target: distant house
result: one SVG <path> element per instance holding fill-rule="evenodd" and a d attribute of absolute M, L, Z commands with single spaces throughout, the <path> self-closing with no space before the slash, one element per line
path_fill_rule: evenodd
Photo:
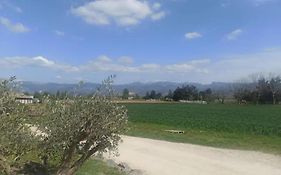
<path fill-rule="evenodd" d="M 129 92 L 128 100 L 132 100 L 136 98 L 137 94 L 134 92 Z"/>
<path fill-rule="evenodd" d="M 196 101 L 184 100 L 180 100 L 178 101 L 182 103 L 195 104 L 207 104 L 207 102 L 206 101 L 194 100 Z"/>
<path fill-rule="evenodd" d="M 24 95 L 22 96 L 16 97 L 15 100 L 20 103 L 27 104 L 37 103 L 40 101 L 37 99 L 33 97 L 35 96 L 28 96 Z"/>

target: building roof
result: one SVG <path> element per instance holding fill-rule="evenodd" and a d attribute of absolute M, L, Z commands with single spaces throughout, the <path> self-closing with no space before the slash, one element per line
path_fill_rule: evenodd
<path fill-rule="evenodd" d="M 23 95 L 25 96 L 19 96 L 15 98 L 17 99 L 34 99 L 34 96 L 29 96 Z"/>

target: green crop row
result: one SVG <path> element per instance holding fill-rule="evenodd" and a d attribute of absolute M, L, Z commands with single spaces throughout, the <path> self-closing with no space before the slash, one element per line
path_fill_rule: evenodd
<path fill-rule="evenodd" d="M 129 114 L 129 121 L 135 123 L 147 123 L 165 125 L 175 129 L 198 129 L 206 131 L 212 131 L 221 132 L 219 131 L 234 133 L 241 133 L 262 135 L 281 136 L 281 106 L 277 105 L 276 106 L 270 105 L 221 105 L 213 104 L 207 105 L 185 104 L 172 103 L 170 104 L 126 104 Z"/>

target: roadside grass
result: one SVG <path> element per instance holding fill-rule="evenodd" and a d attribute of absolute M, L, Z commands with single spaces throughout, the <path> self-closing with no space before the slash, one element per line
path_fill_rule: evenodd
<path fill-rule="evenodd" d="M 247 106 L 231 105 L 199 105 L 177 104 L 124 104 L 128 107 L 129 115 L 129 129 L 126 135 L 141 137 L 177 142 L 188 143 L 224 148 L 248 150 L 260 151 L 262 152 L 281 155 L 281 138 L 280 134 L 281 128 L 281 106 L 257 106 L 251 105 Z M 185 130 L 184 134 L 169 133 L 163 130 L 174 129 Z"/>
<path fill-rule="evenodd" d="M 125 173 L 121 172 L 121 171 L 114 167 L 111 167 L 101 160 L 95 159 L 90 159 L 90 160 L 86 162 L 76 174 L 77 175 L 125 175 Z"/>
<path fill-rule="evenodd" d="M 120 171 L 118 168 L 110 166 L 105 162 L 102 160 L 98 158 L 91 158 L 81 167 L 75 175 L 126 175 L 125 173 Z M 23 169 L 28 174 L 55 174 L 56 170 L 52 167 L 52 165 L 58 162 L 48 162 L 50 163 L 50 167 L 47 169 L 40 169 L 34 170 L 34 168 Z M 22 165 L 26 160 L 28 160 L 30 164 L 30 162 L 36 163 L 32 165 L 36 165 L 38 162 L 38 166 L 41 162 L 41 160 L 40 160 L 35 152 L 31 152 L 31 153 L 26 155 L 21 161 L 17 162 L 18 165 Z M 4 173 L 1 173 L 1 166 L 0 168 L 0 175 L 4 175 Z"/>
<path fill-rule="evenodd" d="M 281 155 L 281 137 L 272 136 L 252 135 L 232 133 L 223 132 L 205 131 L 192 129 L 190 130 L 185 130 L 185 134 L 170 133 L 163 130 L 171 129 L 171 127 L 162 125 L 143 123 L 133 123 L 129 122 L 129 129 L 126 135 L 131 136 L 147 138 L 162 140 L 173 142 L 184 143 L 189 143 L 193 144 L 223 148 L 258 151 L 266 153 L 276 154 Z"/>

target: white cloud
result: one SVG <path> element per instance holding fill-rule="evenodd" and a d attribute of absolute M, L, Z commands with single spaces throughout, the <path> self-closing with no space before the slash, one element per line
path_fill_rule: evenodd
<path fill-rule="evenodd" d="M 31 59 L 34 60 L 34 63 L 37 63 L 42 66 L 50 67 L 56 64 L 55 63 L 54 61 L 51 61 L 41 56 L 37 56 L 39 57 L 35 57 Z"/>
<path fill-rule="evenodd" d="M 202 35 L 200 33 L 196 32 L 190 32 L 185 34 L 185 38 L 190 40 L 202 37 Z"/>
<path fill-rule="evenodd" d="M 223 57 L 217 61 L 211 63 L 208 67 L 210 71 L 209 78 L 214 81 L 214 80 L 221 81 L 231 81 L 246 77 L 251 74 L 256 73 L 272 73 L 281 74 L 281 69 L 280 71 L 281 63 L 281 48 L 274 48 L 270 49 L 266 49 L 262 51 L 255 53 L 244 54 L 236 55 L 232 55 Z M 264 63 L 266 59 L 266 64 Z"/>
<path fill-rule="evenodd" d="M 66 34 L 64 32 L 59 30 L 55 30 L 54 33 L 58 36 L 64 36 Z"/>
<path fill-rule="evenodd" d="M 158 10 L 162 8 L 160 7 L 163 6 L 159 3 L 154 3 L 152 6 L 152 7 L 154 10 Z"/>
<path fill-rule="evenodd" d="M 18 13 L 22 13 L 23 11 L 21 8 L 13 4 L 6 0 L 2 0 L 0 3 L 0 10 L 2 8 L 6 8 L 14 11 Z"/>
<path fill-rule="evenodd" d="M 203 65 L 204 64 L 208 64 L 212 61 L 209 59 L 196 59 L 198 60 L 194 60 L 190 61 L 190 63 L 196 65 L 201 65 L 199 64 Z"/>
<path fill-rule="evenodd" d="M 41 56 L 36 56 L 38 57 L 12 57 L 0 58 L 0 67 L 15 68 L 20 68 L 28 66 L 43 67 L 51 69 L 56 70 L 67 72 L 76 72 L 80 70 L 77 67 L 65 64 L 61 64 L 57 63 L 56 62 L 49 59 L 45 58 Z"/>
<path fill-rule="evenodd" d="M 242 29 L 237 29 L 233 31 L 226 35 L 227 40 L 235 40 L 243 33 Z"/>
<path fill-rule="evenodd" d="M 276 0 L 248 0 L 251 1 L 254 5 L 258 6 L 272 2 L 278 1 Z"/>
<path fill-rule="evenodd" d="M 189 64 L 172 64 L 174 65 L 170 65 L 166 66 L 166 69 L 170 72 L 189 72 L 194 70 L 195 68 L 193 65 Z"/>
<path fill-rule="evenodd" d="M 179 63 L 165 64 L 146 63 L 140 64 L 134 64 L 132 59 L 128 57 L 111 58 L 105 55 L 96 58 L 84 64 L 77 65 L 63 64 L 58 62 L 41 56 L 35 57 L 18 57 L 0 58 L 0 68 L 11 70 L 29 67 L 27 66 L 42 68 L 47 68 L 52 73 L 54 78 L 58 73 L 65 78 L 70 76 L 73 77 L 83 77 L 87 75 L 100 75 L 105 76 L 109 74 L 114 74 L 126 76 L 126 82 L 129 78 L 132 82 L 136 80 L 141 81 L 153 81 L 156 79 L 160 79 L 170 81 L 191 81 L 207 83 L 213 81 L 233 81 L 247 76 L 251 74 L 260 72 L 281 74 L 281 48 L 271 48 L 254 53 L 235 55 L 227 55 L 220 58 L 206 59 L 197 59 Z"/>
<path fill-rule="evenodd" d="M 136 72 L 150 72 L 159 71 L 161 68 L 162 67 L 158 64 L 144 64 L 138 67 L 136 67 L 136 70 L 139 70 Z"/>
<path fill-rule="evenodd" d="M 269 4 L 271 4 L 276 2 L 280 2 L 280 0 L 242 0 L 244 1 L 248 4 L 252 6 L 256 6 L 257 7 Z M 222 1 L 220 5 L 224 8 L 227 7 L 234 5 L 235 1 L 227 0 L 223 0 L 225 1 Z"/>
<path fill-rule="evenodd" d="M 158 3 L 151 4 L 146 1 L 136 0 L 99 0 L 90 2 L 78 7 L 70 9 L 73 15 L 80 17 L 89 24 L 102 25 L 109 25 L 113 23 L 122 26 L 130 26 L 135 25 L 139 23 L 143 20 L 151 18 L 151 20 L 158 20 L 165 17 L 165 12 L 160 10 L 162 4 Z"/>
<path fill-rule="evenodd" d="M 227 2 L 223 2 L 219 5 L 222 5 L 220 6 L 224 8 L 229 6 L 230 4 L 230 2 L 228 0 Z"/>
<path fill-rule="evenodd" d="M 86 64 L 80 65 L 75 66 L 66 64 L 61 64 L 54 61 L 41 56 L 34 57 L 28 58 L 30 57 L 18 57 L 0 58 L 0 66 L 3 67 L 15 68 L 19 68 L 27 66 L 32 66 L 43 67 L 61 71 L 66 72 L 76 72 L 80 73 L 87 72 L 129 72 L 133 73 L 152 72 L 193 72 L 191 71 L 199 72 L 203 72 L 201 66 L 206 64 L 208 62 L 205 60 L 195 60 L 179 64 L 164 65 L 158 64 L 149 63 L 138 65 L 133 65 L 133 58 L 123 56 L 114 60 L 104 55 L 102 55 L 90 61 Z"/>
<path fill-rule="evenodd" d="M 206 67 L 210 62 L 210 60 L 208 59 L 199 59 L 195 60 L 192 60 L 185 63 L 177 64 L 167 65 L 165 66 L 165 70 L 166 70 L 173 73 L 178 73 L 176 72 L 183 73 L 195 72 L 198 73 L 208 73 L 208 69 Z"/>
<path fill-rule="evenodd" d="M 18 23 L 13 23 L 8 19 L 4 17 L 0 17 L 0 24 L 4 26 L 9 30 L 16 33 L 22 33 L 29 32 L 30 30 L 30 29 L 23 25 L 24 24 Z"/>
<path fill-rule="evenodd" d="M 103 63 L 111 63 L 112 61 L 110 58 L 105 55 L 101 55 L 103 56 L 99 56 L 96 60 L 98 61 L 96 62 Z"/>
<path fill-rule="evenodd" d="M 107 56 L 102 56 L 89 62 L 88 64 L 79 66 L 80 70 L 80 71 L 97 72 L 115 72 L 120 73 L 124 72 L 131 73 L 150 73 L 154 72 L 163 73 L 179 73 L 177 72 L 186 73 L 191 72 L 204 73 L 208 73 L 208 72 L 204 67 L 205 64 L 209 63 L 209 60 L 194 60 L 179 64 L 163 65 L 159 64 L 149 63 L 138 65 L 133 66 L 131 65 L 133 62 L 131 58 L 127 57 L 122 57 L 118 58 L 116 62 L 111 59 L 109 60 L 111 61 L 103 61 L 106 57 Z M 103 58 L 102 60 L 100 59 Z"/>
<path fill-rule="evenodd" d="M 119 63 L 122 64 L 130 65 L 131 64 L 134 62 L 132 58 L 131 57 L 123 56 L 124 57 L 120 57 L 118 60 Z"/>
<path fill-rule="evenodd" d="M 62 76 L 60 75 L 55 76 L 56 79 L 62 79 Z"/>
<path fill-rule="evenodd" d="M 151 16 L 151 19 L 155 21 L 159 20 L 165 17 L 166 15 L 167 14 L 163 11 L 156 13 Z"/>
<path fill-rule="evenodd" d="M 23 12 L 21 8 L 16 6 L 15 8 L 14 6 L 14 10 L 19 13 L 22 13 Z"/>
<path fill-rule="evenodd" d="M 124 65 L 113 62 L 111 59 L 106 56 L 101 56 L 89 62 L 88 64 L 82 65 L 79 66 L 80 71 L 85 72 L 85 71 L 88 72 L 135 72 L 136 70 L 132 67 L 128 66 L 124 66 Z"/>

